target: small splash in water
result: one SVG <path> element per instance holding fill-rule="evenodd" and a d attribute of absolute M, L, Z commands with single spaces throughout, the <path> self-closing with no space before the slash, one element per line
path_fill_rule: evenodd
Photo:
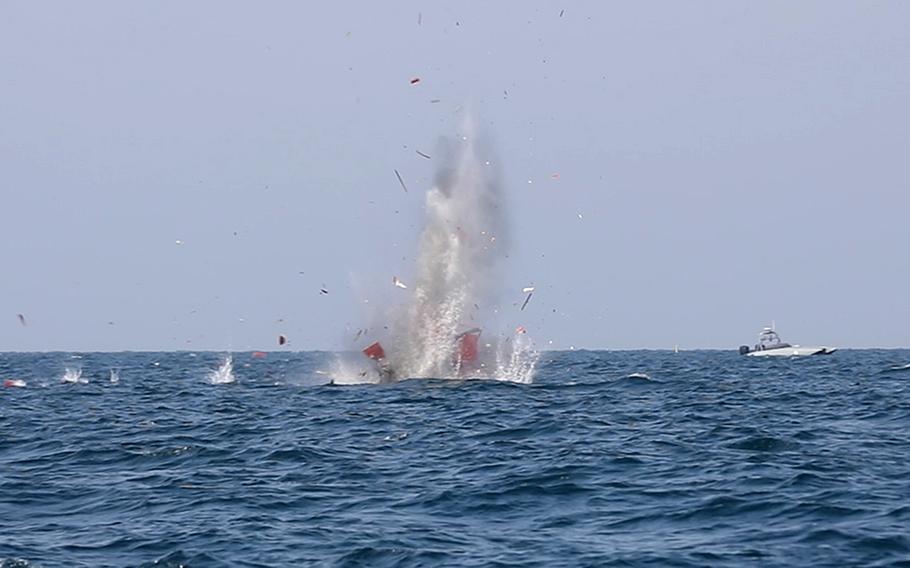
<path fill-rule="evenodd" d="M 82 369 L 74 369 L 66 368 L 64 375 L 62 376 L 60 380 L 63 383 L 80 384 L 86 384 L 89 382 L 87 378 L 82 378 Z"/>
<path fill-rule="evenodd" d="M 119 383 L 120 378 L 118 370 L 112 369 L 110 371 L 110 383 L 115 384 Z"/>
<path fill-rule="evenodd" d="M 228 355 L 217 369 L 210 372 L 209 379 L 212 384 L 227 384 L 236 382 L 236 378 L 233 373 L 233 363 L 232 356 Z"/>

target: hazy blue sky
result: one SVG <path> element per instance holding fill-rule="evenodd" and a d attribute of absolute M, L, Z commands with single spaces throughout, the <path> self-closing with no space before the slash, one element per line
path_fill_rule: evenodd
<path fill-rule="evenodd" d="M 278 332 L 288 334 L 293 349 L 349 349 L 349 330 L 361 325 L 364 301 L 390 301 L 392 274 L 408 281 L 434 162 L 415 153 L 432 154 L 439 138 L 455 133 L 461 106 L 470 106 L 495 146 L 509 200 L 513 253 L 501 286 L 520 302 L 522 285 L 538 286 L 529 308 L 514 316 L 542 346 L 556 348 L 737 348 L 773 319 L 785 340 L 843 346 L 910 346 L 908 171 L 910 135 L 910 2 L 457 2 L 282 2 L 6 2 L 0 3 L 0 350 L 273 349 Z M 402 191 L 392 169 L 399 169 L 410 191 Z"/>

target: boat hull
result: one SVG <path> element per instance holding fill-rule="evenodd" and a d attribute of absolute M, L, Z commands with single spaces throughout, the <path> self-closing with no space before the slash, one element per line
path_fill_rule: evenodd
<path fill-rule="evenodd" d="M 753 357 L 794 357 L 818 355 L 827 355 L 835 352 L 837 348 L 821 347 L 812 347 L 788 346 L 776 348 L 750 351 L 745 355 Z"/>

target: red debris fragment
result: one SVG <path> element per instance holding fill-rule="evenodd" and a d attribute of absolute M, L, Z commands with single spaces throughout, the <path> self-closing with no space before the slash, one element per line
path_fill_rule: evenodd
<path fill-rule="evenodd" d="M 372 344 L 364 349 L 363 348 L 363 353 L 368 357 L 372 359 L 377 360 L 385 359 L 385 355 L 384 350 L 378 341 Z"/>
<path fill-rule="evenodd" d="M 266 352 L 259 351 L 255 351 L 253 352 L 252 353 L 252 357 L 255 358 L 260 359 L 268 357 Z"/>
<path fill-rule="evenodd" d="M 472 328 L 456 336 L 455 340 L 458 348 L 458 354 L 462 362 L 472 362 L 476 360 L 478 355 L 478 346 L 479 338 L 482 332 L 480 328 Z"/>
<path fill-rule="evenodd" d="M 478 343 L 480 335 L 479 331 L 475 332 L 469 332 L 463 335 L 459 343 L 459 349 L 462 361 L 467 362 L 476 360 L 478 353 Z"/>

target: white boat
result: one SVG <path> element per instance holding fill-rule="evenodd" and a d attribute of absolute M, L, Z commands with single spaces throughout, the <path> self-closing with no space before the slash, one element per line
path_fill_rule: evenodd
<path fill-rule="evenodd" d="M 782 357 L 809 356 L 810 355 L 827 355 L 835 352 L 836 348 L 821 346 L 807 346 L 793 345 L 781 341 L 780 337 L 772 327 L 765 327 L 759 335 L 759 343 L 752 348 L 745 345 L 739 347 L 739 354 L 756 357 L 767 357 L 771 356 Z"/>

